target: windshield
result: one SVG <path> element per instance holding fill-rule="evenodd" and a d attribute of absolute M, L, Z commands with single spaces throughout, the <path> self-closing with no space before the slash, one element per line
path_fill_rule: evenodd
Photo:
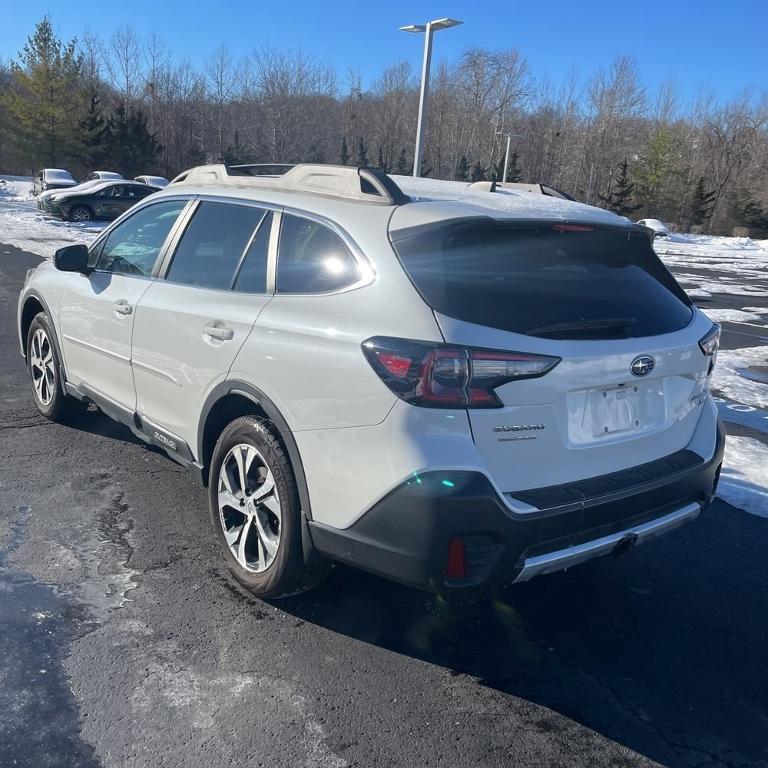
<path fill-rule="evenodd" d="M 552 338 L 621 338 L 657 335 L 681 329 L 692 320 L 691 302 L 653 251 L 647 233 L 630 228 L 541 222 L 508 223 L 485 219 L 471 219 L 408 231 L 403 237 L 394 236 L 394 247 L 411 279 L 427 303 L 438 312 L 465 321 L 522 334 Z"/>
<path fill-rule="evenodd" d="M 49 170 L 46 172 L 46 176 L 49 180 L 64 181 L 74 181 L 73 177 L 69 172 L 62 170 Z"/>

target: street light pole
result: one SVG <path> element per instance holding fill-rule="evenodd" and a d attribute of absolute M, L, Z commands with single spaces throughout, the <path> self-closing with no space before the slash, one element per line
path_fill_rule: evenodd
<path fill-rule="evenodd" d="M 410 25 L 399 28 L 399 30 L 414 33 L 425 33 L 418 115 L 414 157 L 413 176 L 419 178 L 421 171 L 424 137 L 426 129 L 427 105 L 432 47 L 432 39 L 434 31 L 437 31 L 461 24 L 461 21 L 448 18 L 442 18 L 419 25 Z"/>
<path fill-rule="evenodd" d="M 502 183 L 506 183 L 507 179 L 509 159 L 510 152 L 511 138 L 511 134 L 508 132 L 507 136 L 505 157 L 504 161 L 503 176 Z"/>
<path fill-rule="evenodd" d="M 414 157 L 413 176 L 420 177 L 422 163 L 427 101 L 429 86 L 433 31 L 431 22 L 426 24 L 419 103 Z"/>

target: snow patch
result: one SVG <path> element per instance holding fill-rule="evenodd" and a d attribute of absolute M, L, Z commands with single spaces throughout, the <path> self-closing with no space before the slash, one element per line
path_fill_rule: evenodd
<path fill-rule="evenodd" d="M 764 409 L 768 408 L 768 385 L 746 379 L 738 373 L 739 370 L 751 367 L 768 365 L 768 346 L 760 346 L 731 350 L 719 350 L 712 385 L 713 389 L 724 394 L 727 398 L 742 404 Z"/>
<path fill-rule="evenodd" d="M 740 322 L 744 323 L 765 320 L 765 316 L 747 310 L 727 309 L 717 309 L 703 308 L 702 311 L 714 322 Z"/>
<path fill-rule="evenodd" d="M 768 518 L 768 446 L 756 439 L 740 436 L 729 436 L 726 441 L 725 457 L 718 490 L 718 496 L 730 504 L 750 513 Z"/>
<path fill-rule="evenodd" d="M 581 203 L 539 194 L 500 188 L 494 193 L 471 188 L 467 182 L 451 181 L 396 175 L 392 177 L 405 194 L 419 201 L 460 201 L 527 217 L 588 220 L 612 224 L 628 225 L 628 220 L 603 209 Z"/>

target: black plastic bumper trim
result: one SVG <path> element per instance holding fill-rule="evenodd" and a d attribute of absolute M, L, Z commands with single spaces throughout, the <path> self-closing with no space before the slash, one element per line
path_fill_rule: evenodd
<path fill-rule="evenodd" d="M 525 559 L 591 541 L 663 516 L 693 502 L 705 508 L 712 500 L 724 450 L 725 435 L 722 423 L 718 422 L 716 443 L 712 458 L 667 475 L 596 499 L 581 498 L 575 505 L 540 513 L 515 514 L 505 504 L 484 474 L 468 471 L 430 472 L 414 477 L 388 494 L 349 528 L 340 530 L 311 520 L 309 525 L 314 547 L 329 557 L 418 588 L 441 592 L 483 587 L 496 583 L 514 581 L 520 573 Z M 466 579 L 447 581 L 444 577 L 449 540 L 457 536 L 466 540 L 469 571 Z"/>

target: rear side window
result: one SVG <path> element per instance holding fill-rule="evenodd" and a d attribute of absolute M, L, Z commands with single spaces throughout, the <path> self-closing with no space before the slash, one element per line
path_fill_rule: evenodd
<path fill-rule="evenodd" d="M 439 312 L 464 321 L 533 336 L 563 339 L 600 339 L 638 337 L 668 333 L 685 327 L 693 317 L 689 299 L 653 251 L 646 233 L 621 227 L 542 223 L 509 224 L 482 219 L 457 222 L 412 232 L 393 243 L 407 273 L 428 304 Z"/>
<path fill-rule="evenodd" d="M 280 233 L 276 285 L 278 293 L 324 293 L 339 290 L 356 282 L 361 278 L 356 261 L 344 242 L 334 231 L 322 224 L 305 218 L 284 214 Z"/>
<path fill-rule="evenodd" d="M 178 245 L 166 277 L 168 281 L 214 289 L 230 289 L 239 263 L 256 227 L 266 212 L 258 207 L 216 202 L 201 202 Z"/>

